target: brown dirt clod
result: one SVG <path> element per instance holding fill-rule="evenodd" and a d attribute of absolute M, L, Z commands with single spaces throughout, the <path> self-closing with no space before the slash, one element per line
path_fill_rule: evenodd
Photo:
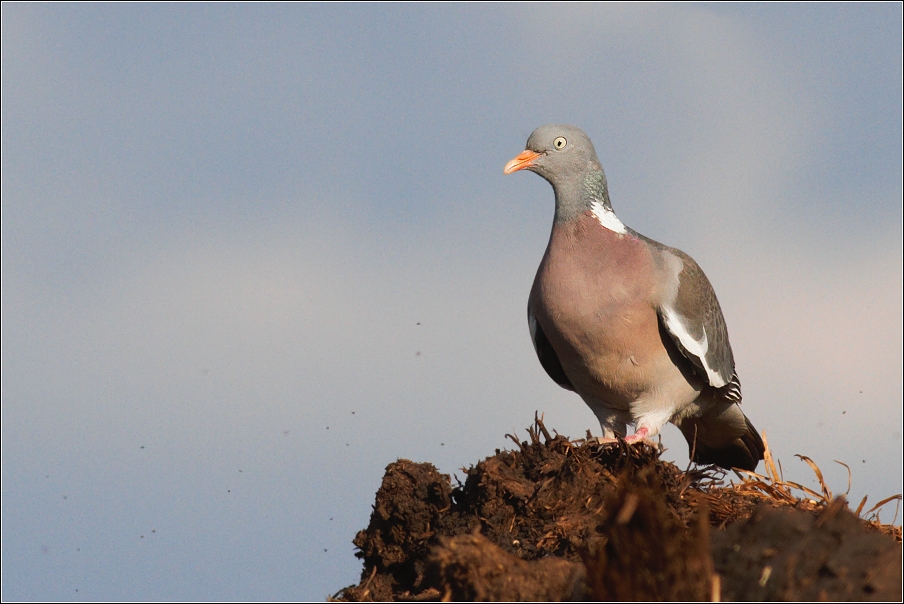
<path fill-rule="evenodd" d="M 594 439 L 574 442 L 560 435 L 552 437 L 538 418 L 523 443 L 513 437 L 519 449 L 499 452 L 465 471 L 465 483 L 453 488 L 450 479 L 430 464 L 400 460 L 387 466 L 368 527 L 353 539 L 364 564 L 360 584 L 343 589 L 333 598 L 342 601 L 565 601 L 570 600 L 679 601 L 901 600 L 901 527 L 861 519 L 851 511 L 843 497 L 834 499 L 823 482 L 823 494 L 807 490 L 801 500 L 792 493 L 801 486 L 780 481 L 767 450 L 767 476 L 748 474 L 739 483 L 724 485 L 725 472 L 712 468 L 683 471 L 659 458 L 659 451 L 649 444 L 600 444 Z"/>

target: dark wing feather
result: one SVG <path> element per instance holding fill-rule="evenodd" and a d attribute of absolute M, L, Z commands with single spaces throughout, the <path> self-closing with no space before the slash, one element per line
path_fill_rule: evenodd
<path fill-rule="evenodd" d="M 542 328 L 536 320 L 529 307 L 528 312 L 528 317 L 531 335 L 536 352 L 541 364 L 547 373 L 557 384 L 566 389 L 574 391 L 575 389 L 568 378 L 556 353 L 544 332 Z"/>
<path fill-rule="evenodd" d="M 663 252 L 678 257 L 682 262 L 683 266 L 678 278 L 677 294 L 671 304 L 662 304 L 658 310 L 660 322 L 681 352 L 694 366 L 700 376 L 713 388 L 729 388 L 736 392 L 739 401 L 740 388 L 734 368 L 734 361 L 723 314 L 710 282 L 694 260 L 679 250 L 668 248 Z"/>

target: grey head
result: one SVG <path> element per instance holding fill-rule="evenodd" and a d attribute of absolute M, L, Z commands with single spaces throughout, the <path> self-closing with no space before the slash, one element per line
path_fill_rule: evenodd
<path fill-rule="evenodd" d="M 559 124 L 549 124 L 536 129 L 529 137 L 524 151 L 505 165 L 504 173 L 508 174 L 524 169 L 537 173 L 551 184 L 555 192 L 556 204 L 555 221 L 560 222 L 570 220 L 591 207 L 594 202 L 602 204 L 606 209 L 611 210 L 605 175 L 590 138 L 581 130 L 575 126 Z"/>

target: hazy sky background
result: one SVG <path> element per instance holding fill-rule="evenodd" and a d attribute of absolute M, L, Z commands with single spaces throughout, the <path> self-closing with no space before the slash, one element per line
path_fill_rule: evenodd
<path fill-rule="evenodd" d="M 591 135 L 607 173 L 614 209 L 629 227 L 692 254 L 712 280 L 726 316 L 750 419 L 766 436 L 787 477 L 813 486 L 812 472 L 793 454 L 812 456 L 837 492 L 847 488 L 846 461 L 854 473 L 850 499 L 875 501 L 902 491 L 902 10 L 900 4 L 814 5 L 116 5 L 2 4 L 2 595 L 4 600 L 318 600 L 357 580 L 361 569 L 350 541 L 366 524 L 385 466 L 399 457 L 432 462 L 449 474 L 509 445 L 504 433 L 524 430 L 538 409 L 549 427 L 576 437 L 600 427 L 583 402 L 548 379 L 530 345 L 525 309 L 529 289 L 548 237 L 553 211 L 553 189 L 533 173 L 501 174 L 535 127 L 550 122 L 574 123 Z M 677 428 L 664 429 L 665 457 L 686 464 L 686 446 Z"/>

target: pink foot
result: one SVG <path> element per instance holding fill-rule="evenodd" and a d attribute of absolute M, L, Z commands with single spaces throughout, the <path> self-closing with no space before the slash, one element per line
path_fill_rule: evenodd
<path fill-rule="evenodd" d="M 649 430 L 645 427 L 641 427 L 633 434 L 626 437 L 625 441 L 629 443 L 637 441 L 647 440 L 649 434 Z"/>
<path fill-rule="evenodd" d="M 625 440 L 628 444 L 647 443 L 655 448 L 659 446 L 656 442 L 652 440 L 649 429 L 645 427 L 642 427 L 633 434 L 626 437 Z"/>
<path fill-rule="evenodd" d="M 645 427 L 640 427 L 634 434 L 626 436 L 624 440 L 629 444 L 633 444 L 643 442 L 654 446 L 658 446 L 658 444 L 651 440 L 649 428 Z M 612 444 L 618 442 L 618 438 L 597 437 L 599 444 Z"/>

